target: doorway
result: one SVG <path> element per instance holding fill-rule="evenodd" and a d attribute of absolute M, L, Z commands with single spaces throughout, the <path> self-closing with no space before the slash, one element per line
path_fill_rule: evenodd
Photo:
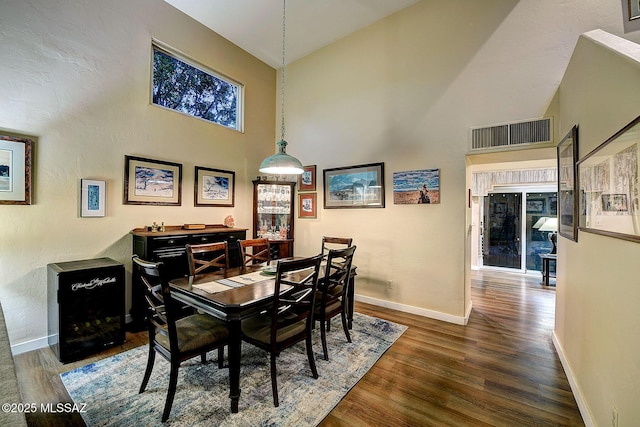
<path fill-rule="evenodd" d="M 540 272 L 542 268 L 540 255 L 551 252 L 553 248 L 550 237 L 555 231 L 539 231 L 549 227 L 542 227 L 548 220 L 557 216 L 557 192 L 550 190 L 554 187 L 530 189 L 526 192 L 524 188 L 504 189 L 491 192 L 484 197 L 480 206 L 480 214 L 481 222 L 480 233 L 481 247 L 479 265 L 485 267 L 510 269 L 525 272 L 532 270 Z"/>

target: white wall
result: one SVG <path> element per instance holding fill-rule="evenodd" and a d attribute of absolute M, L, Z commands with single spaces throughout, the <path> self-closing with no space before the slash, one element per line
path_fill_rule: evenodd
<path fill-rule="evenodd" d="M 323 169 L 376 162 L 385 162 L 387 204 L 385 209 L 319 210 L 317 219 L 296 221 L 296 253 L 311 254 L 318 250 L 322 235 L 351 235 L 358 247 L 355 262 L 358 266 L 357 292 L 362 298 L 380 300 L 383 304 L 451 321 L 463 322 L 470 306 L 470 279 L 464 270 L 469 267 L 469 239 L 465 158 L 469 145 L 469 128 L 544 116 L 553 104 L 559 82 L 580 33 L 598 27 L 622 32 L 620 0 L 592 1 L 429 1 L 425 0 L 287 66 L 286 106 L 288 152 L 296 155 L 306 164 L 316 164 L 321 185 Z M 393 205 L 392 172 L 439 167 L 441 174 L 441 205 Z M 320 185 L 317 198 L 322 203 L 323 193 Z"/>
<path fill-rule="evenodd" d="M 640 297 L 640 244 L 580 231 L 577 243 L 560 237 L 558 242 L 557 299 L 555 337 L 566 364 L 565 368 L 575 380 L 578 396 L 583 402 L 595 425 L 611 425 L 612 405 L 618 409 L 620 426 L 637 425 L 640 415 L 638 400 L 640 393 L 640 349 L 638 304 Z M 579 156 L 582 158 L 640 114 L 640 46 L 600 31 L 594 31 L 580 38 L 560 86 L 561 126 L 566 133 L 575 123 L 579 125 Z"/>
<path fill-rule="evenodd" d="M 0 205 L 0 295 L 12 344 L 18 351 L 41 345 L 47 334 L 46 265 L 55 262 L 107 256 L 130 266 L 132 240 L 129 231 L 155 221 L 167 224 L 200 223 L 221 223 L 226 215 L 233 214 L 239 227 L 251 227 L 252 186 L 260 160 L 274 151 L 275 70 L 160 0 L 58 1 L 39 0 L 21 1 L 2 1 L 0 8 L 0 129 L 34 136 L 37 140 L 34 151 L 33 204 L 29 206 Z M 151 38 L 168 44 L 201 63 L 244 83 L 246 88 L 245 133 L 239 133 L 214 124 L 150 105 Z M 182 207 L 122 205 L 124 156 L 128 154 L 183 164 Z M 234 208 L 193 207 L 193 178 L 195 165 L 236 171 L 236 204 Z M 82 178 L 107 180 L 107 216 L 103 218 L 80 218 L 78 214 L 79 185 Z"/>

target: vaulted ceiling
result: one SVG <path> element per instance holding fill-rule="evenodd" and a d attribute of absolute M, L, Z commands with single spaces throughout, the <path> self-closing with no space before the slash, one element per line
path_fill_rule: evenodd
<path fill-rule="evenodd" d="M 286 63 L 291 62 L 317 50 L 421 0 L 288 0 L 286 4 Z M 282 34 L 283 0 L 164 0 L 276 69 L 282 65 Z"/>

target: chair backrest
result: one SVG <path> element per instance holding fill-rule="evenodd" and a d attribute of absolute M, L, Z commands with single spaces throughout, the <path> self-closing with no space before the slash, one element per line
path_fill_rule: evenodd
<path fill-rule="evenodd" d="M 261 238 L 259 239 L 255 239 L 239 240 L 239 245 L 244 266 L 266 262 L 267 266 L 271 261 L 271 253 L 269 240 L 265 238 Z"/>
<path fill-rule="evenodd" d="M 271 335 L 271 343 L 274 347 L 276 343 L 277 330 L 302 320 L 306 320 L 306 328 L 310 330 L 313 320 L 313 311 L 316 296 L 320 266 L 322 259 L 321 254 L 313 257 L 289 260 L 280 260 L 277 265 L 272 316 Z M 282 284 L 293 286 L 294 290 L 283 297 L 279 294 Z M 285 343 L 280 342 L 279 346 Z"/>
<path fill-rule="evenodd" d="M 201 244 L 193 245 L 187 244 L 186 248 L 189 267 L 189 276 L 192 277 L 198 274 L 202 274 L 208 269 L 222 270 L 226 273 L 229 267 L 228 243 L 224 241 L 222 242 Z"/>
<path fill-rule="evenodd" d="M 321 253 L 324 258 L 326 258 L 328 254 L 329 250 L 341 248 L 346 247 L 351 247 L 353 240 L 352 238 L 332 237 L 323 236 L 322 241 Z"/>
<path fill-rule="evenodd" d="M 352 263 L 356 246 L 352 246 L 342 249 L 333 249 L 328 251 L 327 260 L 321 288 L 322 292 L 322 303 L 326 305 L 328 301 L 344 297 L 348 290 L 350 279 Z M 340 291 L 335 291 L 336 288 Z"/>
<path fill-rule="evenodd" d="M 178 308 L 175 301 L 171 297 L 168 281 L 164 280 L 164 266 L 162 262 L 152 262 L 141 259 L 137 254 L 132 257 L 134 270 L 133 274 L 139 278 L 139 283 L 143 284 L 145 298 L 148 304 L 147 321 L 149 332 L 149 339 L 151 343 L 157 332 L 169 337 L 170 346 L 172 352 L 178 349 L 178 345 L 176 325 L 176 314 Z"/>

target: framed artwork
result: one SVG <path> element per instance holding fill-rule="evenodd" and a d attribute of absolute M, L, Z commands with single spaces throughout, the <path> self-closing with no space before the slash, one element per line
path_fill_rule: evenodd
<path fill-rule="evenodd" d="M 32 152 L 33 140 L 26 138 L 22 138 L 4 135 L 0 135 L 0 205 L 4 204 L 9 205 L 31 205 L 32 166 Z"/>
<path fill-rule="evenodd" d="M 394 204 L 436 204 L 440 203 L 440 169 L 425 169 L 420 170 L 397 172 L 393 172 L 393 196 Z"/>
<path fill-rule="evenodd" d="M 194 203 L 195 206 L 220 206 L 233 207 L 235 199 L 235 173 L 236 172 L 195 166 L 195 178 L 194 182 L 195 186 Z"/>
<path fill-rule="evenodd" d="M 603 211 L 610 212 L 628 212 L 627 194 L 602 194 L 602 207 Z"/>
<path fill-rule="evenodd" d="M 640 117 L 638 117 L 583 158 L 578 162 L 580 195 L 579 230 L 633 241 L 640 242 L 640 213 L 638 165 L 640 161 Z"/>
<path fill-rule="evenodd" d="M 180 206 L 181 202 L 182 165 L 181 164 L 125 155 L 124 188 L 124 204 L 147 205 Z"/>
<path fill-rule="evenodd" d="M 578 149 L 578 128 L 575 124 L 560 142 L 557 147 L 558 187 L 558 204 L 557 208 L 558 226 L 558 233 L 563 237 L 576 242 L 578 230 L 577 224 L 578 214 L 578 193 L 576 192 L 578 176 L 577 171 Z"/>
<path fill-rule="evenodd" d="M 81 182 L 81 209 L 80 211 L 81 217 L 105 217 L 106 195 L 106 181 L 82 179 Z"/>
<path fill-rule="evenodd" d="M 526 212 L 529 213 L 543 213 L 545 210 L 545 199 L 527 199 L 526 202 Z"/>
<path fill-rule="evenodd" d="M 299 218 L 316 218 L 317 216 L 316 193 L 304 193 L 299 195 Z"/>
<path fill-rule="evenodd" d="M 627 0 L 628 2 L 628 6 L 629 20 L 634 20 L 640 18 L 640 0 Z"/>
<path fill-rule="evenodd" d="M 311 165 L 309 166 L 303 166 L 303 172 L 298 178 L 298 191 L 316 191 L 316 165 Z"/>
<path fill-rule="evenodd" d="M 373 163 L 369 164 L 328 169 L 323 169 L 324 205 L 324 209 L 351 208 L 385 208 L 384 181 L 384 163 Z"/>

